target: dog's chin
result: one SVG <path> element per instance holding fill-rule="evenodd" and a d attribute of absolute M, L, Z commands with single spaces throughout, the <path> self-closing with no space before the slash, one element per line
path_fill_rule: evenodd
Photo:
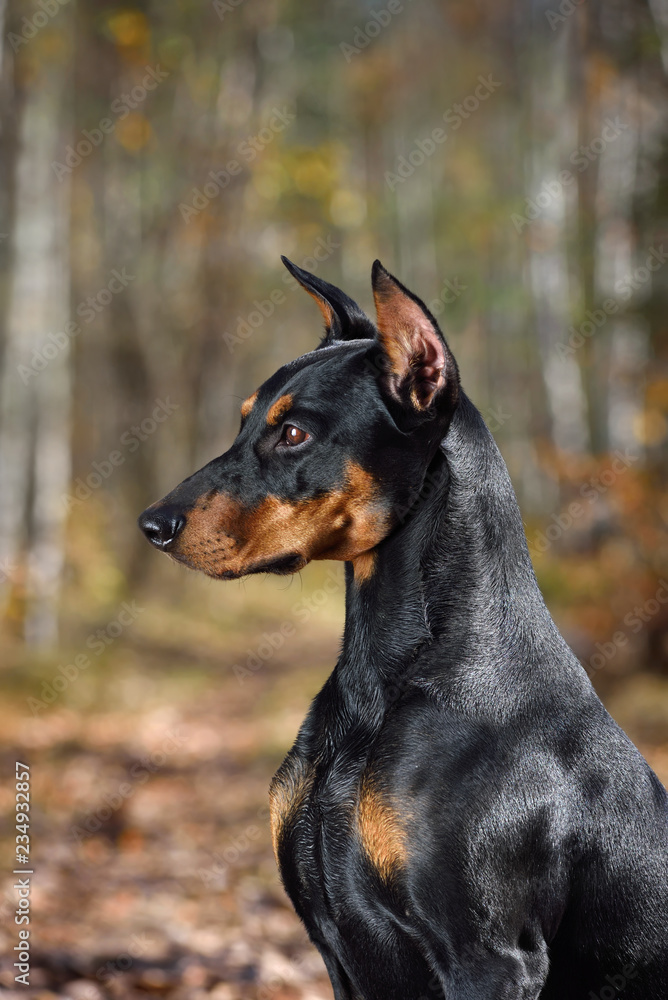
<path fill-rule="evenodd" d="M 290 575 L 298 572 L 306 566 L 310 560 L 302 554 L 294 552 L 238 568 L 225 568 L 225 566 L 199 565 L 188 557 L 177 552 L 167 552 L 171 559 L 192 570 L 202 572 L 213 579 L 226 580 L 240 579 L 245 576 L 266 573 L 278 575 Z"/>
<path fill-rule="evenodd" d="M 260 573 L 270 573 L 278 575 L 291 575 L 301 570 L 308 564 L 309 560 L 307 557 L 300 553 L 293 552 L 261 563 L 255 566 L 245 569 L 241 575 L 248 575 Z"/>

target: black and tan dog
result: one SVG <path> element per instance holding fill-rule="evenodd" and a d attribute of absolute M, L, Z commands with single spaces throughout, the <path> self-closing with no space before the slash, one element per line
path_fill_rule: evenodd
<path fill-rule="evenodd" d="M 294 573 L 313 559 L 345 559 L 347 585 L 345 630 L 340 660 L 313 705 L 271 788 L 274 845 L 285 887 L 327 966 L 337 1000 L 646 1000 L 668 1000 L 668 796 L 656 776 L 600 703 L 584 671 L 556 629 L 536 585 L 516 500 L 502 459 L 480 414 L 461 390 L 456 363 L 428 309 L 376 262 L 373 271 L 376 325 L 343 292 L 286 262 L 287 268 L 318 302 L 327 332 L 319 348 L 282 367 L 243 404 L 241 429 L 231 448 L 142 514 L 139 522 L 149 541 L 182 563 L 224 580 L 258 572 Z"/>

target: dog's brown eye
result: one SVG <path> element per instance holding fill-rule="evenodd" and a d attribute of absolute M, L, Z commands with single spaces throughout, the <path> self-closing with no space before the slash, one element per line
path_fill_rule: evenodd
<path fill-rule="evenodd" d="M 310 436 L 306 431 L 293 425 L 288 424 L 284 428 L 282 436 L 282 441 L 287 445 L 292 446 L 300 444 L 307 440 Z"/>

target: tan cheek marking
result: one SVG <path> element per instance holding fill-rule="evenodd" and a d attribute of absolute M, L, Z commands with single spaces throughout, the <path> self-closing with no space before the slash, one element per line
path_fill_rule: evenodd
<path fill-rule="evenodd" d="M 288 826 L 294 821 L 298 813 L 305 803 L 313 786 L 315 772 L 313 766 L 299 757 L 286 758 L 272 780 L 269 794 L 271 831 L 274 853 L 278 865 L 278 851 L 281 839 Z"/>
<path fill-rule="evenodd" d="M 345 511 L 345 502 L 340 493 L 336 492 L 310 501 L 292 503 L 270 496 L 249 515 L 247 524 L 248 552 L 260 560 L 268 556 L 297 551 L 303 554 L 306 559 L 317 558 L 321 547 L 325 547 L 341 540 L 349 521 Z"/>
<path fill-rule="evenodd" d="M 346 483 L 340 495 L 344 498 L 344 518 L 347 523 L 345 531 L 335 544 L 325 547 L 312 558 L 332 558 L 346 560 L 352 560 L 373 548 L 387 535 L 391 526 L 391 516 L 386 506 L 382 503 L 378 486 L 371 474 L 349 459 L 346 465 Z"/>
<path fill-rule="evenodd" d="M 389 531 L 391 517 L 379 500 L 377 484 L 371 475 L 350 460 L 346 467 L 346 482 L 343 488 L 310 500 L 293 504 L 270 496 L 248 518 L 248 538 L 252 539 L 252 547 L 260 559 L 266 553 L 285 553 L 296 550 L 309 559 L 326 559 L 349 560 L 374 547 Z"/>
<path fill-rule="evenodd" d="M 272 404 L 267 413 L 267 424 L 271 426 L 276 426 L 293 405 L 293 397 L 289 394 L 285 394 Z"/>
<path fill-rule="evenodd" d="M 250 413 L 257 399 L 258 392 L 256 391 L 248 397 L 241 405 L 241 416 L 245 419 Z"/>
<path fill-rule="evenodd" d="M 368 858 L 383 879 L 387 881 L 406 866 L 407 860 L 406 834 L 400 821 L 400 817 L 384 795 L 375 787 L 368 777 L 363 777 L 358 806 L 358 831 L 363 848 Z"/>

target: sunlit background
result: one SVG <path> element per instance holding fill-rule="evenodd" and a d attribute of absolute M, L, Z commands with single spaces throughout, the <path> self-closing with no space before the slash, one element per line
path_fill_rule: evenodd
<path fill-rule="evenodd" d="M 0 174 L 0 591 L 3 853 L 0 942 L 14 947 L 14 761 L 31 766 L 31 987 L 17 986 L 9 956 L 0 975 L 4 996 L 98 1000 L 115 997 L 313 1000 L 332 996 L 321 961 L 311 949 L 278 884 L 269 839 L 265 791 L 312 698 L 336 660 L 343 609 L 342 565 L 318 563 L 294 578 L 216 584 L 179 568 L 150 549 L 135 527 L 136 514 L 230 444 L 238 426 L 240 402 L 282 363 L 316 346 L 321 316 L 280 265 L 280 253 L 338 285 L 370 309 L 370 267 L 375 256 L 430 305 L 460 362 L 464 386 L 483 413 L 505 456 L 521 503 L 534 564 L 549 607 L 611 711 L 666 781 L 668 777 L 668 170 L 668 3 L 664 0 L 382 0 L 320 4 L 282 0 L 164 0 L 125 6 L 94 0 L 0 0 L 2 26 Z"/>

